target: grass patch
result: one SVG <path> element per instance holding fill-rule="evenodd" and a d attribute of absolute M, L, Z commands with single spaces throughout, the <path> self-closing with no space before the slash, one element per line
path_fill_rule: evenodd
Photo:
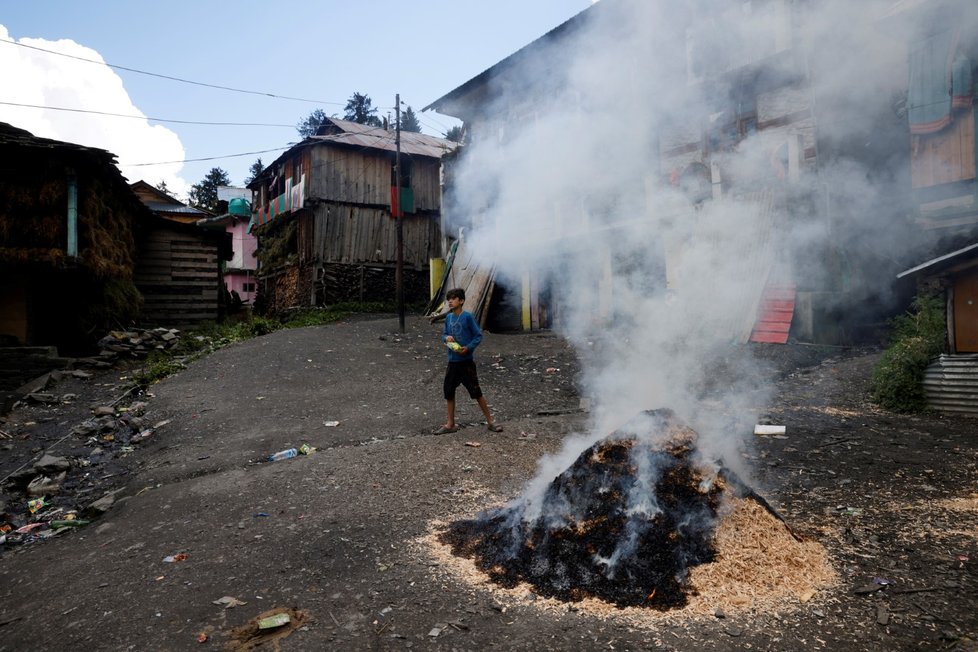
<path fill-rule="evenodd" d="M 926 400 L 922 383 L 925 369 L 934 357 L 946 351 L 946 329 L 944 299 L 935 295 L 919 295 L 914 301 L 911 311 L 894 319 L 891 341 L 873 372 L 872 385 L 872 398 L 879 406 L 899 412 L 920 412 L 926 409 Z"/>
<path fill-rule="evenodd" d="M 284 315 L 279 319 L 260 316 L 250 316 L 245 320 L 220 323 L 209 322 L 182 332 L 178 343 L 168 351 L 156 351 L 148 356 L 143 367 L 133 373 L 132 380 L 143 389 L 185 368 L 189 363 L 232 343 L 268 334 L 278 330 L 330 324 L 355 314 L 372 314 L 396 312 L 396 307 L 386 303 L 370 302 L 337 304 L 326 308 L 314 308 L 298 310 Z"/>

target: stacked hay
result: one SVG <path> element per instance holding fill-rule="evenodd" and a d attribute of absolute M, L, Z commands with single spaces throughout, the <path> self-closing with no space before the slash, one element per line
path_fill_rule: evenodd
<path fill-rule="evenodd" d="M 114 156 L 107 151 L 33 136 L 29 132 L 0 123 L 0 267 L 24 292 L 0 307 L 14 316 L 18 331 L 30 332 L 30 344 L 54 344 L 69 354 L 77 354 L 91 348 L 91 334 L 132 321 L 139 313 L 142 299 L 133 283 L 134 259 L 133 221 L 150 213 L 137 199 L 115 165 Z M 68 257 L 69 184 L 73 178 L 77 194 L 77 257 Z M 25 305 L 29 302 L 32 311 L 27 316 Z"/>

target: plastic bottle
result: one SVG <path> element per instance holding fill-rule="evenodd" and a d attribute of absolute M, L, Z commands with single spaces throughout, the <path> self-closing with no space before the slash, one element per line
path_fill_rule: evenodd
<path fill-rule="evenodd" d="M 296 457 L 299 453 L 296 448 L 290 448 L 271 455 L 268 457 L 268 461 L 278 461 L 292 458 Z"/>

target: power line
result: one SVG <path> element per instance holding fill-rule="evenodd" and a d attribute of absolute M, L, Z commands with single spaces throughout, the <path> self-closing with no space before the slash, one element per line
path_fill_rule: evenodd
<path fill-rule="evenodd" d="M 237 157 L 288 150 L 297 145 L 296 142 L 291 144 L 281 147 L 264 150 L 217 156 L 188 159 L 177 161 L 172 161 L 145 163 L 121 163 L 119 164 L 127 167 L 164 165 L 206 161 Z M 393 134 L 359 134 L 359 136 L 377 138 L 379 142 L 374 145 L 361 145 L 353 151 L 361 151 L 371 149 L 377 149 L 377 145 L 384 142 L 389 142 L 394 138 Z M 364 176 L 365 172 L 362 172 L 358 180 Z M 318 143 L 313 142 L 308 145 L 314 145 Z"/>
<path fill-rule="evenodd" d="M 64 53 L 22 43 L 8 39 L 0 39 L 1 42 L 51 54 L 65 57 L 80 61 L 106 66 L 112 68 L 183 83 L 227 91 L 273 98 L 312 103 L 345 106 L 345 103 L 333 102 L 281 95 L 265 92 L 255 91 L 195 81 L 173 76 L 150 72 Z"/>
<path fill-rule="evenodd" d="M 247 156 L 290 149 L 294 145 L 288 145 L 283 147 L 269 149 L 235 154 L 207 157 L 188 159 L 177 161 L 172 161 L 145 163 L 120 163 L 121 166 L 129 167 L 162 165 L 217 160 L 228 158 Z"/>
<path fill-rule="evenodd" d="M 444 137 L 443 134 L 447 133 L 452 128 L 436 120 L 434 120 L 428 117 L 419 117 L 419 122 L 424 125 L 442 134 L 440 137 Z"/>
<path fill-rule="evenodd" d="M 268 123 L 213 122 L 158 118 L 154 117 L 114 113 L 101 111 L 20 103 L 0 101 L 2 105 L 70 112 L 93 114 L 114 117 L 149 120 L 154 122 L 217 126 L 241 126 L 278 127 L 294 129 L 295 125 Z"/>

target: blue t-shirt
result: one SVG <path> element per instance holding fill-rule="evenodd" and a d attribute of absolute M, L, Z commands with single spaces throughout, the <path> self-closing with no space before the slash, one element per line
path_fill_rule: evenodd
<path fill-rule="evenodd" d="M 442 340 L 446 341 L 447 336 L 452 336 L 457 343 L 467 348 L 468 352 L 463 355 L 448 349 L 448 358 L 450 362 L 455 362 L 473 359 L 474 353 L 482 338 L 482 333 L 475 319 L 471 313 L 463 311 L 457 316 L 450 311 L 446 316 Z"/>

